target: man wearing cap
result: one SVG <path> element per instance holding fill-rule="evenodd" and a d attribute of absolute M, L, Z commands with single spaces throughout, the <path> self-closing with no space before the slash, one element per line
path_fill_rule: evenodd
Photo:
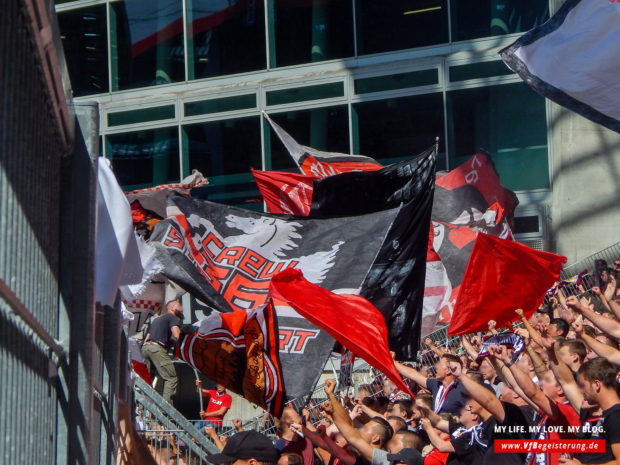
<path fill-rule="evenodd" d="M 248 430 L 234 434 L 227 442 L 221 453 L 208 456 L 206 460 L 215 465 L 227 464 L 234 465 L 275 465 L 278 459 L 279 455 L 272 443 L 266 436 L 253 430 Z"/>

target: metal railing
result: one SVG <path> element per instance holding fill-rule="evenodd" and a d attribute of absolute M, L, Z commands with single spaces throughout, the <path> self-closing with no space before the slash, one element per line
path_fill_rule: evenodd
<path fill-rule="evenodd" d="M 168 436 L 160 441 L 158 447 L 152 446 L 161 454 L 155 459 L 161 458 L 164 445 L 166 451 L 177 448 L 177 460 L 183 458 L 187 463 L 208 464 L 205 457 L 219 452 L 215 445 L 203 434 L 196 429 L 192 423 L 188 420 L 171 405 L 148 384 L 138 376 L 135 381 L 135 399 L 141 417 L 139 421 L 148 426 L 143 432 L 157 431 L 157 435 L 150 437 L 159 437 L 163 431 L 171 432 L 173 437 Z M 144 436 L 150 443 L 151 438 Z"/>

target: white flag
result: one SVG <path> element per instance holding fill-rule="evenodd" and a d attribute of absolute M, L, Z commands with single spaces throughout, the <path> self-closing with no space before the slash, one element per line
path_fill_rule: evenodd
<path fill-rule="evenodd" d="M 553 101 L 574 111 L 579 114 L 616 132 L 620 132 L 620 0 L 567 0 L 549 21 L 525 34 L 513 44 L 499 52 L 504 62 L 537 92 Z"/>

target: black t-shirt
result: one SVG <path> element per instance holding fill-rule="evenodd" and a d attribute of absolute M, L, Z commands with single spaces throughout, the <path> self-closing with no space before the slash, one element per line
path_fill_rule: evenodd
<path fill-rule="evenodd" d="M 488 425 L 484 422 L 467 429 L 461 423 L 449 423 L 449 432 L 451 437 L 450 441 L 456 452 L 449 455 L 446 465 L 482 465 L 484 456 L 487 448 L 490 433 Z"/>
<path fill-rule="evenodd" d="M 465 397 L 462 395 L 467 393 L 457 379 L 452 385 L 448 387 L 447 394 L 445 389 L 442 389 L 443 386 L 440 380 L 432 378 L 426 379 L 426 386 L 433 396 L 433 411 L 438 414 L 445 412 L 449 412 L 459 417 L 461 409 L 465 406 Z"/>
<path fill-rule="evenodd" d="M 606 448 L 604 453 L 589 453 L 575 454 L 575 458 L 586 464 L 602 464 L 614 460 L 614 456 L 611 448 L 611 444 L 620 443 L 620 404 L 616 404 L 603 412 L 601 416 L 596 416 L 591 414 L 591 410 L 585 409 L 580 410 L 581 429 L 577 436 L 578 439 L 602 439 L 606 441 Z"/>
<path fill-rule="evenodd" d="M 166 313 L 154 319 L 153 318 L 149 332 L 149 340 L 155 342 L 159 343 L 168 348 L 172 338 L 171 328 L 174 326 L 181 326 L 181 320 L 175 315 L 171 313 Z"/>
<path fill-rule="evenodd" d="M 523 405 L 518 407 L 522 412 L 525 418 L 528 423 L 528 426 L 534 426 L 538 425 L 541 419 L 540 415 L 534 408 L 529 405 Z"/>
<path fill-rule="evenodd" d="M 504 420 L 501 424 L 491 416 L 488 420 L 490 431 L 489 445 L 483 461 L 484 465 L 523 465 L 527 456 L 525 453 L 496 453 L 494 447 L 496 440 L 508 439 L 509 440 L 524 440 L 531 439 L 528 422 L 522 411 L 519 407 L 509 403 L 501 402 L 505 411 Z M 522 428 L 524 432 L 507 432 L 511 429 L 518 429 Z M 505 430 L 500 430 L 499 426 L 506 427 Z"/>

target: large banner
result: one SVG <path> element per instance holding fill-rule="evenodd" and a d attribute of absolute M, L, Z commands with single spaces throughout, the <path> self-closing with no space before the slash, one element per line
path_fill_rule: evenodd
<path fill-rule="evenodd" d="M 268 411 L 275 416 L 281 415 L 285 397 L 281 366 L 278 354 L 278 330 L 277 319 L 272 305 L 268 304 L 246 312 L 241 311 L 224 314 L 215 313 L 195 325 L 196 332 L 183 335 L 176 349 L 176 356 L 182 359 L 214 381 L 225 386 L 229 389 Z"/>
<path fill-rule="evenodd" d="M 545 97 L 583 116 L 616 132 L 620 132 L 620 50 L 618 43 L 620 36 L 618 25 L 620 21 L 620 3 L 616 0 L 566 0 L 554 16 L 545 23 L 525 34 L 510 46 L 500 51 L 500 55 L 506 64 L 536 91 Z"/>
<path fill-rule="evenodd" d="M 265 303 L 271 277 L 287 268 L 300 268 L 309 281 L 333 291 L 341 290 L 356 293 L 367 276 L 368 271 L 383 243 L 386 235 L 399 212 L 398 208 L 360 216 L 319 219 L 288 217 L 249 211 L 206 201 L 196 200 L 173 194 L 168 199 L 168 218 L 157 225 L 151 237 L 151 244 L 158 249 L 158 258 L 165 266 L 164 274 L 204 302 L 221 312 L 251 309 Z"/>

